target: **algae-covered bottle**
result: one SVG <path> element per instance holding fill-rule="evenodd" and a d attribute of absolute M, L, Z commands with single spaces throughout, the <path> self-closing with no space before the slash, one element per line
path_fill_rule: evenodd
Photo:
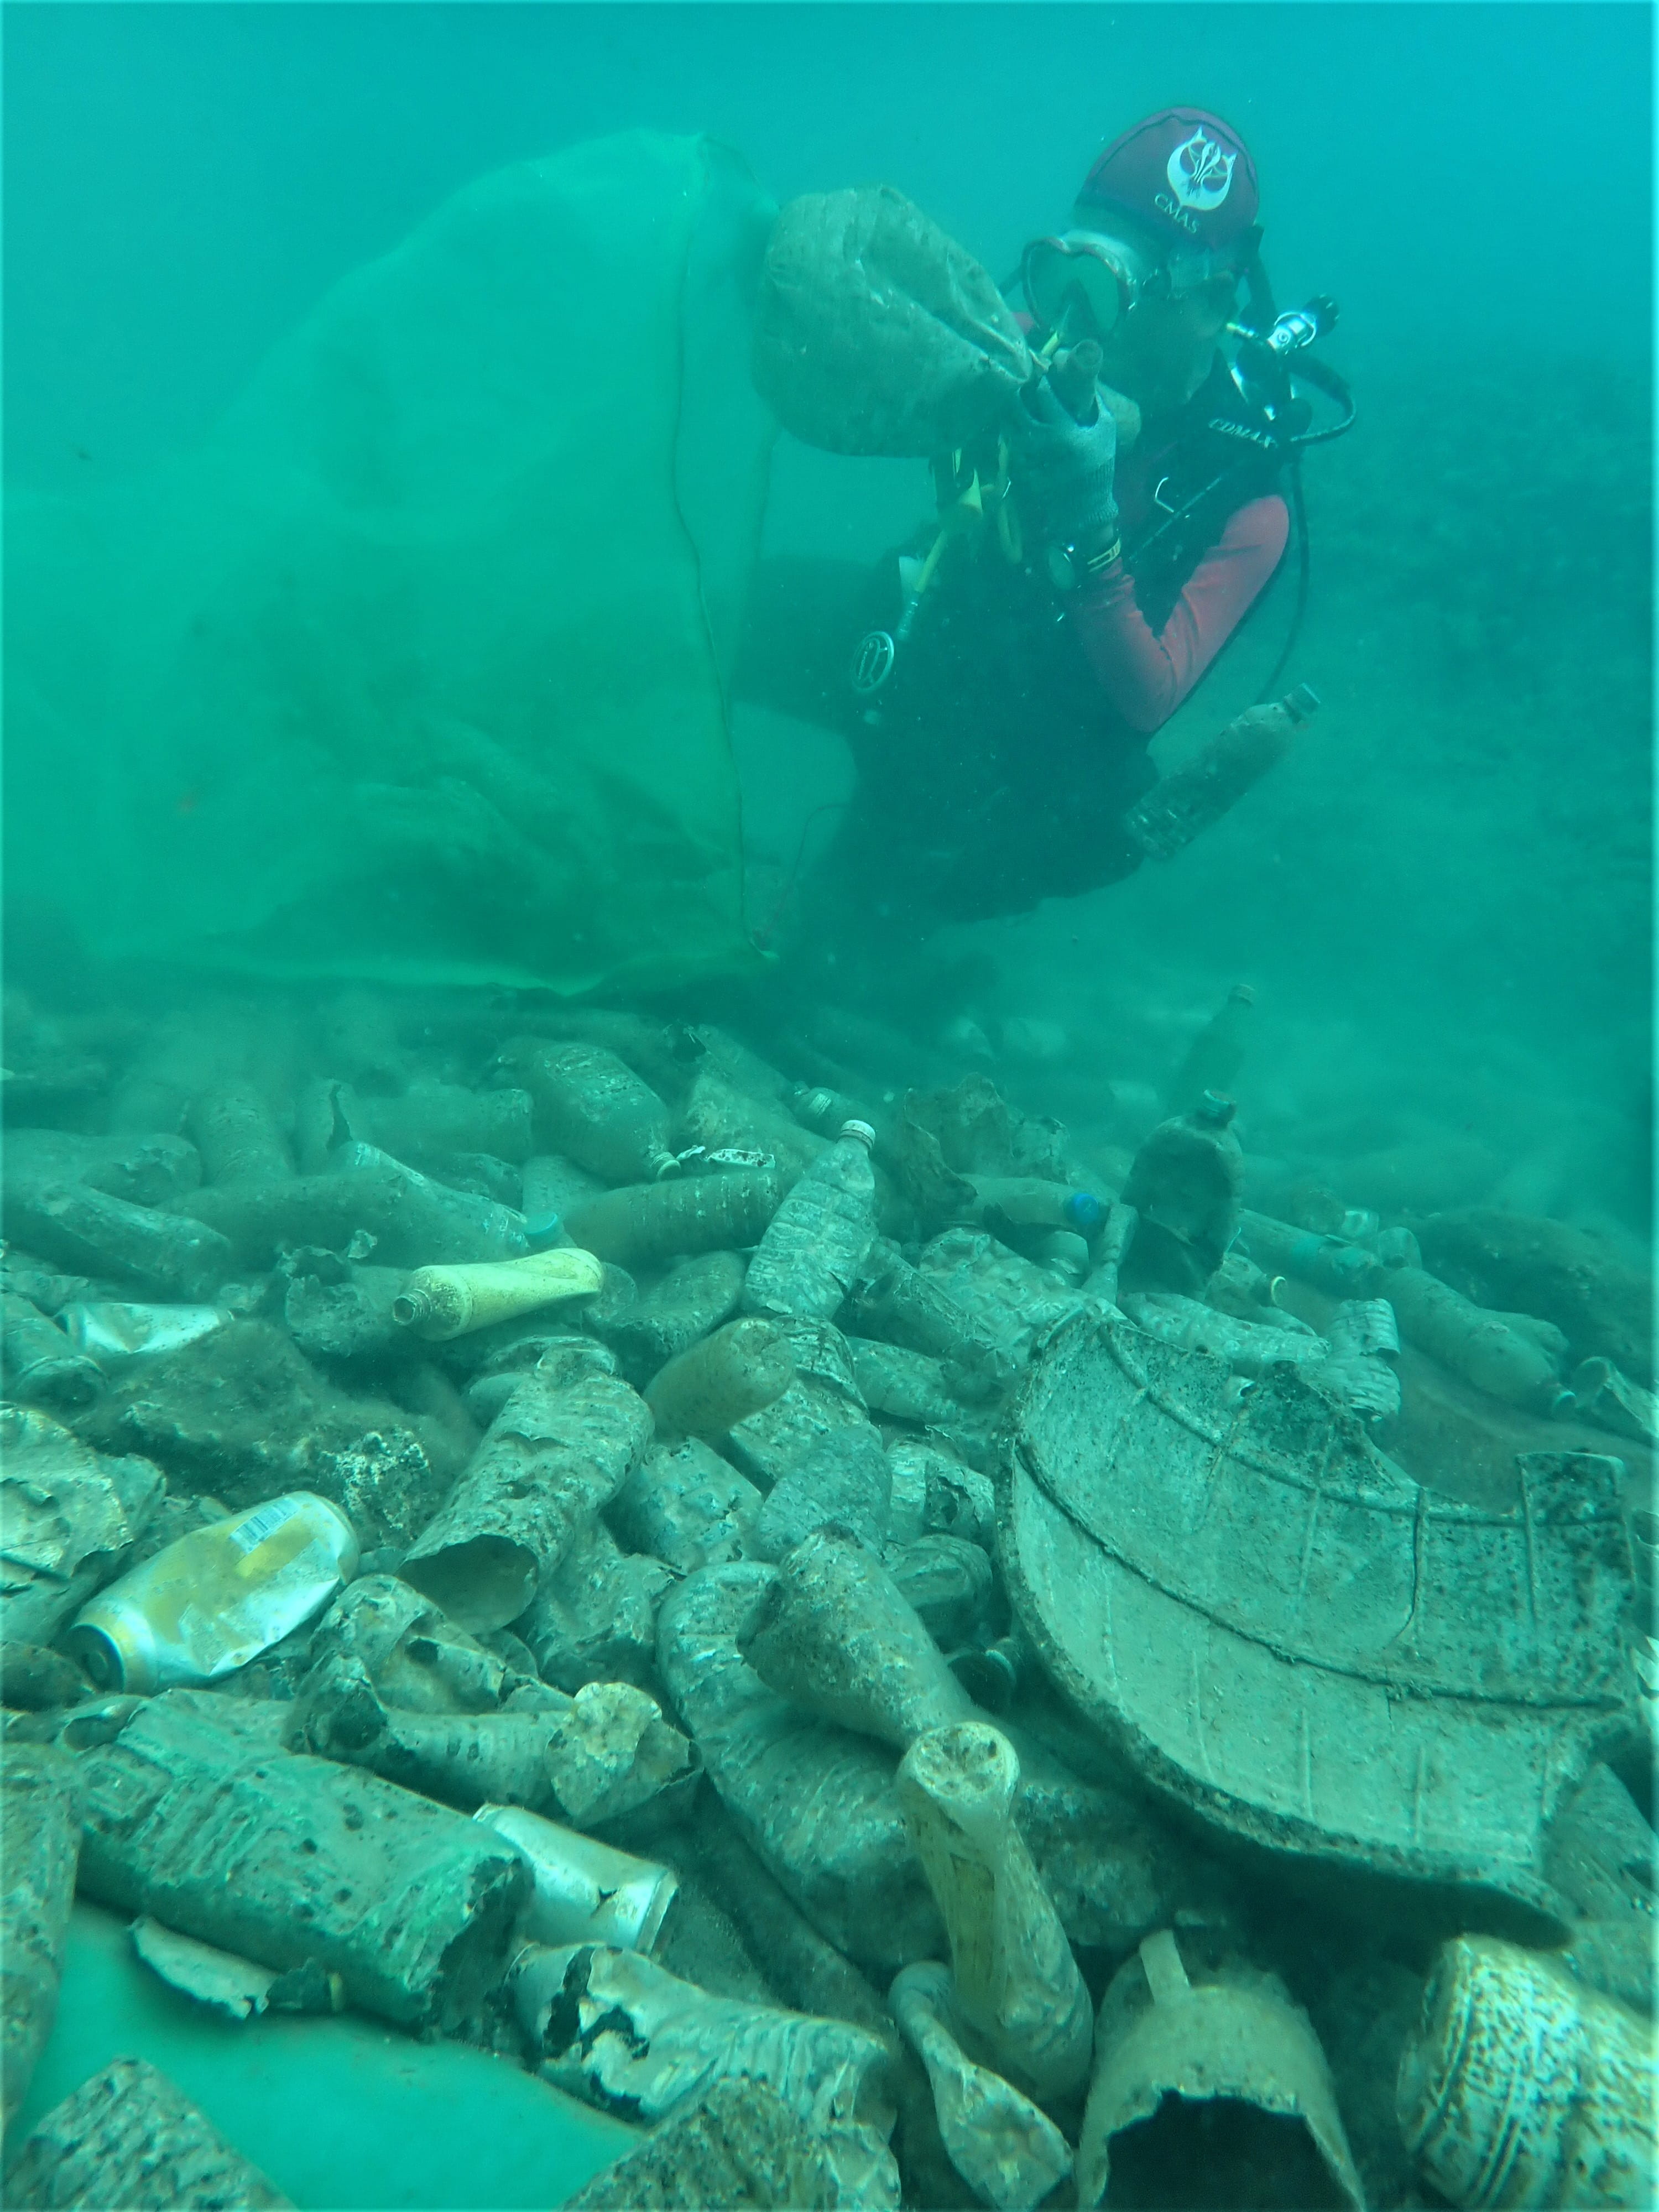
<path fill-rule="evenodd" d="M 1123 817 L 1128 835 L 1150 858 L 1168 860 L 1224 813 L 1288 751 L 1298 727 L 1319 708 L 1318 696 L 1304 684 L 1279 702 L 1250 707 L 1224 727 L 1188 763 L 1157 782 Z"/>
<path fill-rule="evenodd" d="M 1253 1020 L 1254 992 L 1249 984 L 1234 983 L 1224 1002 L 1197 1033 L 1164 1093 L 1165 1109 L 1176 1115 L 1191 1110 L 1206 1091 L 1230 1095 L 1244 1059 Z"/>
<path fill-rule="evenodd" d="M 793 1381 L 794 1366 L 787 1345 L 771 1322 L 752 1315 L 730 1322 L 668 1360 L 643 1393 L 662 1435 L 720 1436 L 745 1418 L 775 1402 Z"/>
<path fill-rule="evenodd" d="M 0 1381 L 7 1395 L 22 1401 L 76 1411 L 92 1403 L 102 1389 L 103 1376 L 96 1363 L 57 1324 L 16 1292 L 0 1291 Z"/>
<path fill-rule="evenodd" d="M 850 1290 L 875 1236 L 875 1178 L 869 1155 L 875 1137 L 872 1125 L 854 1119 L 845 1123 L 834 1146 L 795 1184 L 770 1221 L 750 1263 L 744 1292 L 744 1306 L 750 1312 L 826 1322 L 832 1319 Z"/>
<path fill-rule="evenodd" d="M 600 1193 L 570 1207 L 565 1217 L 566 1231 L 580 1246 L 613 1265 L 629 1268 L 708 1251 L 743 1249 L 755 1243 L 777 1211 L 784 1191 L 783 1179 L 770 1169 L 706 1175 L 664 1182 L 637 1184 Z"/>
<path fill-rule="evenodd" d="M 1236 1109 L 1233 1101 L 1206 1091 L 1192 1113 L 1168 1119 L 1154 1128 L 1137 1153 L 1123 1192 L 1123 1202 L 1137 1210 L 1138 1225 L 1120 1273 L 1123 1288 L 1172 1291 L 1199 1297 L 1218 1267 L 1239 1226 L 1243 1158 L 1231 1126 Z"/>
<path fill-rule="evenodd" d="M 538 1140 L 547 1149 L 561 1152 L 592 1174 L 613 1183 L 655 1179 L 673 1172 L 678 1164 L 668 1142 L 670 1118 L 665 1102 L 623 1061 L 605 1046 L 583 1042 L 555 1045 L 532 1042 L 513 1048 L 502 1058 L 502 1066 L 521 1076 L 534 1101 Z"/>
<path fill-rule="evenodd" d="M 1540 1339 L 1535 1323 L 1529 1331 L 1526 1316 L 1505 1315 L 1477 1306 L 1452 1287 L 1419 1267 L 1401 1266 L 1388 1271 L 1382 1287 L 1405 1336 L 1480 1389 L 1504 1401 L 1551 1414 L 1564 1410 L 1571 1398 L 1562 1382 L 1558 1359 Z"/>

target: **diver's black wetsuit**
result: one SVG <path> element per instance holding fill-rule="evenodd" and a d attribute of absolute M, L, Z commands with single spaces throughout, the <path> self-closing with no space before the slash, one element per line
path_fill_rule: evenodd
<path fill-rule="evenodd" d="M 830 562 L 770 562 L 759 579 L 737 684 L 740 695 L 840 731 L 854 753 L 859 784 L 826 854 L 802 890 L 802 930 L 864 969 L 890 955 L 902 963 L 939 924 L 1027 912 L 1044 897 L 1074 896 L 1127 876 L 1141 857 L 1121 827 L 1123 812 L 1157 778 L 1146 748 L 1152 730 L 1185 690 L 1153 714 L 1114 711 L 1109 624 L 1131 623 L 1152 650 L 1206 562 L 1218 560 L 1231 520 L 1254 503 L 1279 515 L 1279 535 L 1251 598 L 1284 545 L 1282 502 L 1270 498 L 1274 459 L 1211 426 L 1237 413 L 1235 388 L 1219 362 L 1213 375 L 1162 434 L 1144 438 L 1120 466 L 1118 494 L 1134 586 L 1121 569 L 1093 598 L 1055 588 L 1041 545 L 1011 562 L 988 525 L 948 549 L 882 690 L 860 699 L 850 677 L 857 642 L 872 629 L 896 632 L 902 609 L 896 555 L 871 573 Z M 1224 473 L 1225 481 L 1176 526 L 1162 528 L 1173 509 Z M 1220 635 L 1206 638 L 1189 689 L 1243 612 L 1240 606 Z"/>

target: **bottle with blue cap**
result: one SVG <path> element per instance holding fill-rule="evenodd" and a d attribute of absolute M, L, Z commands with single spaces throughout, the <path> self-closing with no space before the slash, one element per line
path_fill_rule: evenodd
<path fill-rule="evenodd" d="M 1089 1251 L 1106 1218 L 1107 1202 L 1089 1190 L 1036 1176 L 975 1176 L 969 1177 L 975 1194 L 975 1211 L 979 1222 L 1002 1243 L 1039 1264 L 1059 1267 L 1062 1273 L 1073 1273 L 1080 1261 L 1086 1267 Z M 1080 1238 L 1081 1255 L 1073 1246 Z"/>

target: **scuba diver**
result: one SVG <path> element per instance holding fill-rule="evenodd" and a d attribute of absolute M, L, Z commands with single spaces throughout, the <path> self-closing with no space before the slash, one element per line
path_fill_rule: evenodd
<path fill-rule="evenodd" d="M 1023 259 L 1026 340 L 1040 366 L 997 432 L 933 463 L 939 523 L 869 574 L 832 561 L 772 561 L 760 572 L 736 684 L 739 696 L 841 732 L 854 756 L 857 788 L 801 891 L 792 954 L 833 997 L 933 994 L 922 951 L 940 925 L 1027 912 L 1045 897 L 1075 896 L 1128 876 L 1144 857 L 1123 817 L 1158 779 L 1147 741 L 1192 692 L 1277 572 L 1290 538 L 1300 446 L 1346 429 L 1353 412 L 1341 382 L 1325 370 L 1319 386 L 1347 410 L 1336 426 L 1313 430 L 1311 404 L 1291 388 L 1289 362 L 1335 319 L 1329 301 L 1276 317 L 1259 257 L 1257 173 L 1239 137 L 1213 114 L 1176 107 L 1146 117 L 1107 147 L 1085 179 L 1068 232 L 1034 241 Z"/>

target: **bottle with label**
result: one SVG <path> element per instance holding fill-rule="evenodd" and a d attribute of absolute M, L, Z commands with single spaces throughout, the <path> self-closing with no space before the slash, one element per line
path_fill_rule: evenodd
<path fill-rule="evenodd" d="M 149 1695 L 169 1687 L 210 1681 L 242 1667 L 311 1618 L 357 1570 L 360 1544 L 340 1509 L 313 1493 L 298 1492 L 270 1499 L 177 1539 L 142 1565 L 108 1586 L 82 1608 L 68 1633 L 67 1646 L 100 1689 Z"/>
<path fill-rule="evenodd" d="M 795 1184 L 770 1221 L 750 1262 L 742 1299 L 745 1310 L 769 1316 L 830 1322 L 850 1291 L 875 1237 L 875 1185 L 870 1155 L 876 1133 L 867 1122 L 852 1119 L 844 1124 L 834 1146 Z"/>
<path fill-rule="evenodd" d="M 1197 1034 L 1164 1093 L 1165 1109 L 1174 1115 L 1189 1111 L 1207 1090 L 1230 1096 L 1244 1059 L 1253 1021 L 1255 994 L 1249 985 L 1235 982 L 1223 1005 Z"/>
<path fill-rule="evenodd" d="M 1169 860 L 1225 812 L 1288 751 L 1299 726 L 1318 710 L 1318 696 L 1304 684 L 1279 702 L 1249 708 L 1214 737 L 1189 763 L 1158 781 L 1123 817 L 1129 836 L 1149 858 Z"/>
<path fill-rule="evenodd" d="M 1159 1123 L 1138 1151 L 1122 1194 L 1124 1204 L 1135 1209 L 1138 1225 L 1121 1266 L 1120 1279 L 1125 1290 L 1173 1291 L 1200 1298 L 1238 1230 L 1243 1169 L 1242 1154 L 1233 1131 L 1234 1101 L 1206 1091 L 1191 1112 Z"/>
<path fill-rule="evenodd" d="M 875 1116 L 845 1093 L 825 1085 L 793 1085 L 784 1099 L 795 1118 L 805 1127 L 824 1135 L 833 1135 L 850 1119 L 863 1119 L 875 1126 Z"/>

